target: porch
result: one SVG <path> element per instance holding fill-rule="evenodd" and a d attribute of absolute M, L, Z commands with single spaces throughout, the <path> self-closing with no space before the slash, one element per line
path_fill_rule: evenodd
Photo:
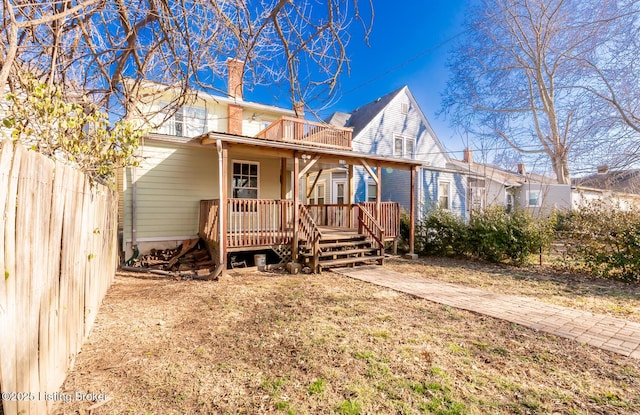
<path fill-rule="evenodd" d="M 400 227 L 400 209 L 398 204 L 393 202 L 346 204 L 299 205 L 298 220 L 297 227 L 294 228 L 294 200 L 246 199 L 237 199 L 229 198 L 226 203 L 226 213 L 221 212 L 220 199 L 200 200 L 199 235 L 216 249 L 226 253 L 264 249 L 273 249 L 281 258 L 283 262 L 292 260 L 307 263 L 316 273 L 323 267 L 334 265 L 368 261 L 382 262 L 385 242 L 391 241 L 395 249 Z M 220 217 L 226 217 L 225 226 L 220 227 Z"/>

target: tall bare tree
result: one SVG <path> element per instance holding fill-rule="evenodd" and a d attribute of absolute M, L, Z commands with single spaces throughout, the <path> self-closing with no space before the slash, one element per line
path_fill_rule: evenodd
<path fill-rule="evenodd" d="M 543 154 L 547 156 L 559 183 L 570 183 L 570 163 L 595 162 L 607 157 L 614 146 L 619 148 L 620 140 L 627 140 L 631 137 L 625 125 L 618 122 L 622 116 L 612 117 L 611 103 L 606 103 L 606 86 L 613 87 L 608 92 L 619 92 L 625 76 L 624 70 L 601 72 L 600 82 L 595 90 L 593 81 L 606 56 L 613 60 L 618 52 L 613 47 L 628 33 L 622 29 L 627 25 L 633 25 L 638 15 L 637 1 L 600 0 L 482 0 L 470 15 L 464 39 L 454 48 L 450 62 L 451 76 L 443 100 L 444 107 L 452 122 L 483 139 L 505 143 L 522 154 Z M 640 94 L 640 85 L 636 83 L 631 89 L 636 96 Z M 625 110 L 634 112 L 635 108 L 626 105 Z"/>
<path fill-rule="evenodd" d="M 30 0 L 3 0 L 3 17 L 0 29 L 1 59 L 0 88 L 16 83 L 21 73 L 30 73 L 57 84 L 65 86 L 74 93 L 87 94 L 104 108 L 123 117 L 130 116 L 141 94 L 143 82 L 150 81 L 179 92 L 175 107 L 194 89 L 209 91 L 222 91 L 226 59 L 235 58 L 244 61 L 248 82 L 255 84 L 285 84 L 293 102 L 308 102 L 314 99 L 330 97 L 335 91 L 338 74 L 349 67 L 346 49 L 349 38 L 348 26 L 355 21 L 362 23 L 364 38 L 368 36 L 373 16 L 372 1 L 342 0 L 302 1 L 282 0 L 189 0 L 182 1 L 152 0 L 53 0 L 45 2 Z"/>

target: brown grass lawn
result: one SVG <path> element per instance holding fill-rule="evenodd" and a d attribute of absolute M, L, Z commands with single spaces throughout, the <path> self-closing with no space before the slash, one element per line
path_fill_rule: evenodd
<path fill-rule="evenodd" d="M 93 414 L 250 414 L 271 413 L 294 414 L 635 414 L 640 413 L 640 370 L 638 361 L 499 320 L 447 307 L 327 272 L 318 276 L 297 276 L 258 272 L 222 278 L 219 282 L 179 281 L 138 274 L 119 274 L 105 300 L 93 330 L 63 388 L 63 392 L 91 392 L 108 394 L 110 401 L 94 410 Z M 453 261 L 410 263 L 396 261 L 388 266 L 414 272 L 487 284 L 486 288 L 511 292 L 548 298 L 554 302 L 620 313 L 637 321 L 638 297 L 591 287 L 591 282 L 582 279 L 563 283 L 543 276 L 540 281 L 520 270 Z M 93 402 L 56 403 L 55 414 L 83 413 Z M 600 305 L 602 299 L 621 308 Z M 490 275 L 495 282 L 486 282 L 484 275 Z M 635 311 L 626 312 L 628 302 Z"/>

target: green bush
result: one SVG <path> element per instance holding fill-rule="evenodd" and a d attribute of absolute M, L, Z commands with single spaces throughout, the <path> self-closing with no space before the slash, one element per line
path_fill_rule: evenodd
<path fill-rule="evenodd" d="M 418 223 L 416 231 L 416 245 L 420 248 L 415 250 L 419 253 L 428 255 L 445 256 L 463 256 L 466 250 L 467 236 L 467 229 L 465 224 L 460 217 L 440 208 L 437 208 L 430 211 L 426 217 Z"/>
<path fill-rule="evenodd" d="M 531 255 L 549 247 L 553 237 L 553 219 L 537 219 L 527 212 L 519 209 L 509 213 L 500 207 L 491 207 L 485 211 L 474 215 L 470 221 L 468 228 L 468 239 L 467 248 L 470 253 L 480 258 L 493 262 L 500 262 L 507 261 L 517 265 L 525 264 Z"/>
<path fill-rule="evenodd" d="M 617 279 L 629 282 L 640 282 L 640 213 L 636 210 L 623 210 L 618 207 L 595 203 L 581 209 L 573 214 L 567 221 L 565 232 L 568 236 L 566 244 L 566 259 L 572 264 L 585 269 L 598 277 Z"/>

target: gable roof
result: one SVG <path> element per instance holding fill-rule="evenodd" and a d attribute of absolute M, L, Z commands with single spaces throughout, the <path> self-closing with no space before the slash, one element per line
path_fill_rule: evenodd
<path fill-rule="evenodd" d="M 572 179 L 572 185 L 623 193 L 640 194 L 640 169 L 631 169 L 627 170 L 610 171 L 606 173 L 597 173 L 585 177 Z"/>
<path fill-rule="evenodd" d="M 345 127 L 352 127 L 354 136 L 355 136 L 367 126 L 402 90 L 407 87 L 402 87 L 377 99 L 358 108 L 351 112 L 346 124 Z"/>
<path fill-rule="evenodd" d="M 418 111 L 420 115 L 421 120 L 427 128 L 427 130 L 446 160 L 450 160 L 442 144 L 432 128 L 428 120 L 409 89 L 406 85 L 357 108 L 350 113 L 337 112 L 333 114 L 328 118 L 327 122 L 333 125 L 341 127 L 352 127 L 354 139 L 361 132 L 398 96 L 404 92 Z"/>

